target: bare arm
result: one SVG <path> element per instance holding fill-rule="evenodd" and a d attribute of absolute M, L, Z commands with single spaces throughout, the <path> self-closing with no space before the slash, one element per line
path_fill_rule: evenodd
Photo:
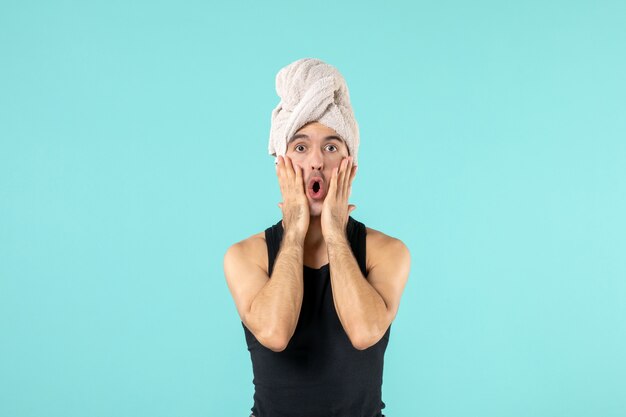
<path fill-rule="evenodd" d="M 224 264 L 225 274 L 239 313 L 244 324 L 255 336 L 260 343 L 274 351 L 281 351 L 285 349 L 294 333 L 297 325 L 303 298 L 303 273 L 304 241 L 309 223 L 309 210 L 307 198 L 305 194 L 301 167 L 294 167 L 289 157 L 278 156 L 277 173 L 284 202 L 279 204 L 283 213 L 283 238 L 275 262 L 271 280 L 264 268 L 258 263 L 263 248 L 259 249 L 259 245 L 267 245 L 262 239 L 252 239 L 248 242 L 240 242 L 230 247 L 225 256 Z"/>
<path fill-rule="evenodd" d="M 357 207 L 348 203 L 352 182 L 356 174 L 356 167 L 353 163 L 353 158 L 349 156 L 343 159 L 339 167 L 333 169 L 328 193 L 324 201 L 321 217 L 322 232 L 326 242 L 329 259 L 331 282 L 335 307 L 340 321 L 353 346 L 360 350 L 366 349 L 379 341 L 387 330 L 398 310 L 401 296 L 408 277 L 410 266 L 410 255 L 407 247 L 399 240 L 378 232 L 374 233 L 374 239 L 367 233 L 368 259 L 372 260 L 365 278 L 352 252 L 346 233 L 350 212 Z"/>
<path fill-rule="evenodd" d="M 387 315 L 387 309 L 384 301 L 364 277 L 352 252 L 348 241 L 345 237 L 341 236 L 332 240 L 328 239 L 327 244 L 330 266 L 330 273 L 335 307 L 341 323 L 354 347 L 358 349 L 364 349 L 368 343 L 371 335 L 380 333 L 385 321 L 383 318 Z"/>
<path fill-rule="evenodd" d="M 355 349 L 364 350 L 380 340 L 397 314 L 401 295 L 409 275 L 410 256 L 407 248 L 402 242 L 396 239 L 389 239 L 384 247 L 377 249 L 380 261 L 370 270 L 367 280 L 363 275 L 352 252 L 347 237 L 340 235 L 327 240 L 334 303 L 341 323 Z"/>
<path fill-rule="evenodd" d="M 224 257 L 224 269 L 227 282 L 241 319 L 245 325 L 255 336 L 261 344 L 274 351 L 283 351 L 294 333 L 299 316 L 303 294 L 303 239 L 285 231 L 274 265 L 271 280 L 264 268 L 258 261 L 262 255 L 267 254 L 258 248 L 266 243 L 262 239 L 243 241 L 231 246 Z"/>
<path fill-rule="evenodd" d="M 276 258 L 272 276 L 253 300 L 249 310 L 246 314 L 244 323 L 249 323 L 252 331 L 256 330 L 262 340 L 266 341 L 266 346 L 275 351 L 280 351 L 284 350 L 295 331 L 301 308 L 303 296 L 303 239 L 287 232 L 283 237 L 279 251 Z"/>

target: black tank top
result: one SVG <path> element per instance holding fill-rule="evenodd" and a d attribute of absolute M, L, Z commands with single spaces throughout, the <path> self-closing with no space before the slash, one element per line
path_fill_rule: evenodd
<path fill-rule="evenodd" d="M 390 335 L 390 326 L 379 342 L 363 351 L 353 347 L 339 320 L 334 305 L 330 277 L 330 265 L 326 264 L 317 270 L 304 265 L 303 277 L 304 285 L 302 306 L 295 332 L 285 349 L 277 353 L 262 345 L 242 322 L 253 366 L 254 404 L 251 410 L 254 417 L 385 417 L 380 411 L 386 406 L 381 397 L 384 355 Z M 366 227 L 349 216 L 347 227 L 347 235 L 354 255 L 364 276 L 366 276 Z M 272 274 L 274 264 L 283 235 L 282 223 L 279 221 L 265 231 L 268 254 L 268 276 Z"/>

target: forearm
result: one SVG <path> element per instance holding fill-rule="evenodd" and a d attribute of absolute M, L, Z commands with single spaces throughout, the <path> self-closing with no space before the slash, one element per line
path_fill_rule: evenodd
<path fill-rule="evenodd" d="M 303 298 L 303 243 L 304 239 L 293 234 L 285 233 L 275 261 L 271 277 L 267 283 L 254 299 L 250 308 L 249 319 L 259 324 L 259 337 L 271 345 L 284 348 L 294 333 L 298 320 Z"/>
<path fill-rule="evenodd" d="M 373 340 L 378 340 L 378 336 L 384 333 L 382 318 L 386 317 L 387 307 L 383 299 L 364 277 L 352 252 L 347 238 L 342 235 L 331 238 L 326 241 L 329 257 L 332 288 L 335 307 L 341 323 L 353 345 L 358 348 L 365 348 L 371 345 Z"/>

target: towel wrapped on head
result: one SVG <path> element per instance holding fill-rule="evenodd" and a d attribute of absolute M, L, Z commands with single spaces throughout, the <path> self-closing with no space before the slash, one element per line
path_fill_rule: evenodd
<path fill-rule="evenodd" d="M 270 135 L 268 151 L 270 155 L 277 157 L 286 153 L 288 140 L 302 127 L 310 122 L 316 121 L 336 131 L 339 137 L 343 139 L 356 166 L 359 143 L 359 131 L 350 102 L 348 89 L 344 78 L 336 68 L 318 59 L 312 58 L 303 58 L 284 67 L 276 74 L 276 91 L 281 100 L 272 112 Z"/>

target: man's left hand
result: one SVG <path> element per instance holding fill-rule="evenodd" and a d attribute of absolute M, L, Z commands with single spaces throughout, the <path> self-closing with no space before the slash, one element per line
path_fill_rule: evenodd
<path fill-rule="evenodd" d="M 357 207 L 352 204 L 348 204 L 348 199 L 350 195 L 352 182 L 356 174 L 357 166 L 353 164 L 353 157 L 350 156 L 343 159 L 339 167 L 334 169 L 331 178 L 329 189 L 326 197 L 324 201 L 321 216 L 321 222 L 322 234 L 326 240 L 346 236 L 346 229 L 349 215 Z"/>

